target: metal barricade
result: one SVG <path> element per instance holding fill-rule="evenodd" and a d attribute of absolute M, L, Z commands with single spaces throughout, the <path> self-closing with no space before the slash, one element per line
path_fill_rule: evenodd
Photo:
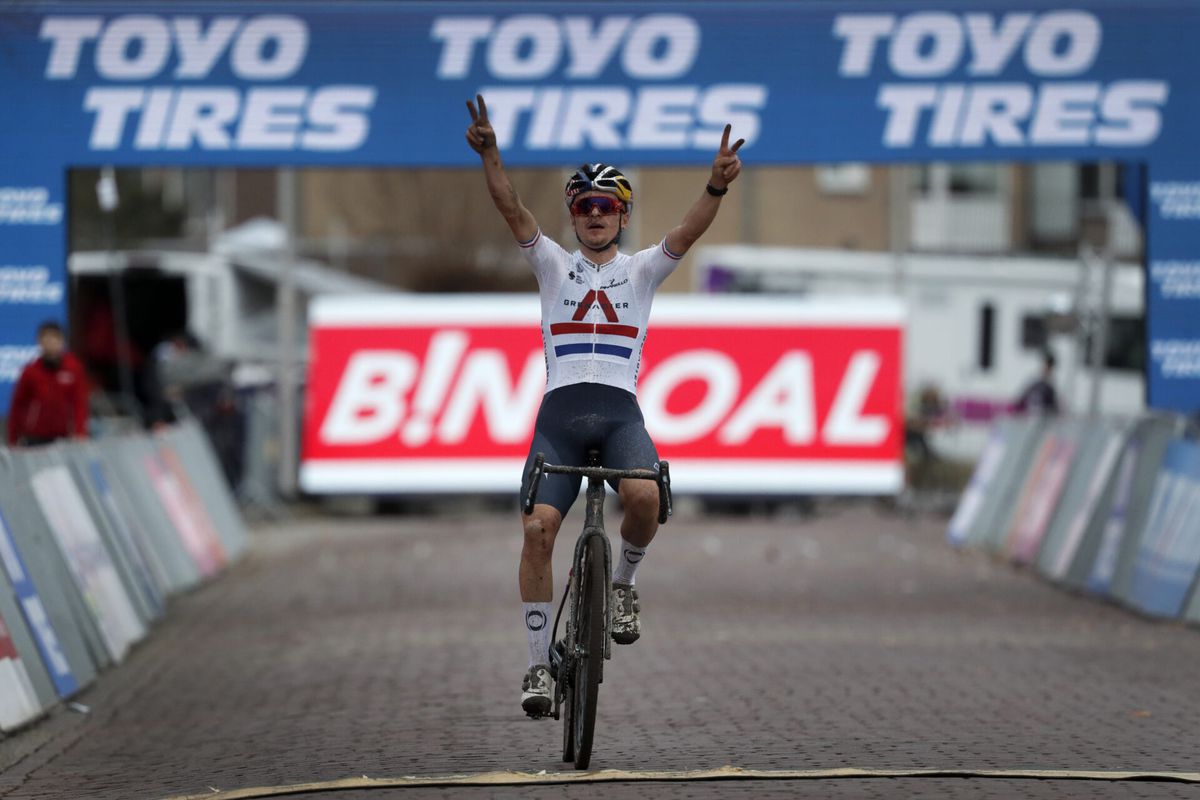
<path fill-rule="evenodd" d="M 241 515 L 234 502 L 215 454 L 204 432 L 195 420 L 189 419 L 162 435 L 161 439 L 175 449 L 186 468 L 192 486 L 203 501 L 205 509 L 211 517 L 226 553 L 232 561 L 244 552 L 247 542 L 247 535 Z"/>
<path fill-rule="evenodd" d="M 55 677 L 56 690 L 61 697 L 69 697 L 93 682 L 99 668 L 107 663 L 106 653 L 83 606 L 83 602 L 58 549 L 48 525 L 37 504 L 31 501 L 29 459 L 26 450 L 8 454 L 7 480 L 0 481 L 0 503 L 13 549 L 19 559 L 27 580 L 22 596 L 22 608 L 29 626 L 36 635 L 45 663 Z"/>
<path fill-rule="evenodd" d="M 1071 566 L 1080 552 L 1095 551 L 1095 542 L 1101 528 L 1101 522 L 1111 511 L 1115 470 L 1123 446 L 1132 428 L 1132 423 L 1126 420 L 1097 420 L 1085 422 L 1079 444 L 1080 450 L 1061 501 L 1037 558 L 1037 568 L 1041 574 L 1054 580 L 1067 581 Z"/>
<path fill-rule="evenodd" d="M 0 450 L 0 732 L 14 730 L 92 683 L 100 669 L 120 661 L 166 611 L 169 597 L 213 575 L 247 547 L 247 532 L 204 431 L 193 421 L 159 434 L 126 433 L 91 442 L 65 441 L 33 449 Z"/>
<path fill-rule="evenodd" d="M 1083 587 L 1091 592 L 1124 600 L 1128 589 L 1135 553 L 1140 543 L 1150 506 L 1152 492 L 1169 442 L 1181 429 L 1180 419 L 1174 416 L 1156 415 L 1139 420 L 1126 442 L 1116 474 L 1113 503 L 1108 518 L 1105 522 Z"/>
<path fill-rule="evenodd" d="M 1002 419 L 996 423 L 979 463 L 948 527 L 948 538 L 952 543 L 971 546 L 985 545 L 995 549 L 1009 529 L 1016 497 L 1023 483 L 1029 458 L 1043 436 L 1045 424 L 1041 417 Z"/>

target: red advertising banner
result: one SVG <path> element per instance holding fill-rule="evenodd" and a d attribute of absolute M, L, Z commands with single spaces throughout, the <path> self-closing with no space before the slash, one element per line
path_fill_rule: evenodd
<path fill-rule="evenodd" d="M 671 460 L 674 484 L 680 492 L 781 493 L 890 493 L 902 487 L 902 308 L 886 298 L 826 301 L 667 296 L 656 301 L 642 359 L 637 397 L 661 457 Z M 546 382 L 536 296 L 423 296 L 321 298 L 310 310 L 311 342 L 301 470 L 301 487 L 311 492 L 502 491 L 516 489 Z"/>
<path fill-rule="evenodd" d="M 36 692 L 2 618 L 0 618 L 0 731 L 7 732 L 14 730 L 35 717 L 40 713 Z"/>
<path fill-rule="evenodd" d="M 3 618 L 0 618 L 0 661 L 11 659 L 14 660 L 19 660 L 19 656 L 12 641 L 8 630 L 5 625 Z"/>

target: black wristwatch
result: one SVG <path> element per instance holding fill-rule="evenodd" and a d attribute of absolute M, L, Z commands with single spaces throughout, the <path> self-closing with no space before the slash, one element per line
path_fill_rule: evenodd
<path fill-rule="evenodd" d="M 728 187 L 722 189 L 718 189 L 712 186 L 711 183 L 706 183 L 706 190 L 708 194 L 717 197 L 724 196 L 728 191 Z"/>

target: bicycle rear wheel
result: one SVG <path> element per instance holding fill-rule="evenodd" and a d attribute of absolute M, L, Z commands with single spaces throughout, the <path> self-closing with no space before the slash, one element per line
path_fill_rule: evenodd
<path fill-rule="evenodd" d="M 576 639 L 582 649 L 576 660 L 571 692 L 574 696 L 571 713 L 574 730 L 575 757 L 574 761 L 576 769 L 586 769 L 590 762 L 601 672 L 603 666 L 605 627 L 605 562 L 602 539 L 598 536 L 589 536 L 585 548 L 583 569 L 580 575 L 580 590 L 577 607 Z"/>

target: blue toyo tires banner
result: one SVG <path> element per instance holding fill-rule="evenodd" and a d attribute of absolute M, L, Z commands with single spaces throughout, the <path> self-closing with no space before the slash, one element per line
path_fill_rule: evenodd
<path fill-rule="evenodd" d="M 475 158 L 463 141 L 465 99 L 483 91 L 509 164 L 559 166 L 599 158 L 627 164 L 706 164 L 726 122 L 748 142 L 742 154 L 750 164 L 861 161 L 1082 159 L 1144 162 L 1148 175 L 1148 388 L 1150 405 L 1192 412 L 1200 395 L 1200 175 L 1193 149 L 1200 133 L 1200 85 L 1194 79 L 1194 48 L 1200 37 L 1200 6 L 1180 0 L 1145 3 L 1091 1 L 1061 6 L 1044 2 L 872 3 L 605 4 L 602 11 L 559 3 L 237 3 L 25 4 L 0 13 L 0 385 L 0 410 L 7 409 L 12 380 L 32 352 L 34 328 L 43 318 L 65 316 L 65 170 L 74 165 L 474 165 Z"/>

